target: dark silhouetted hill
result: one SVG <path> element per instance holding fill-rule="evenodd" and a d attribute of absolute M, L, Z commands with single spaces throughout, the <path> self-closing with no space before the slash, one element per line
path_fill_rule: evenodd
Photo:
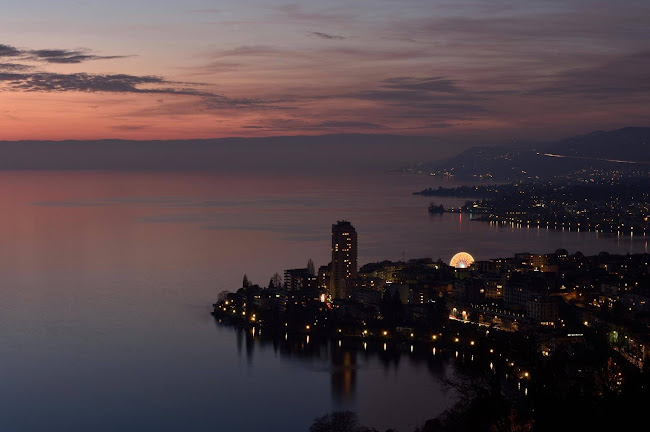
<path fill-rule="evenodd" d="M 607 132 L 594 132 L 586 135 L 573 137 L 556 142 L 523 147 L 472 147 L 444 161 L 425 165 L 421 170 L 428 171 L 437 175 L 446 175 L 450 174 L 459 179 L 475 179 L 512 180 L 534 178 L 547 178 L 587 169 L 607 169 L 618 168 L 626 170 L 635 169 L 650 169 L 650 128 L 640 127 L 629 127 Z"/>
<path fill-rule="evenodd" d="M 571 156 L 589 157 L 633 161 L 650 161 L 650 128 L 646 127 L 627 127 L 620 129 L 606 132 L 600 131 L 581 136 L 572 137 L 549 146 L 546 151 Z"/>

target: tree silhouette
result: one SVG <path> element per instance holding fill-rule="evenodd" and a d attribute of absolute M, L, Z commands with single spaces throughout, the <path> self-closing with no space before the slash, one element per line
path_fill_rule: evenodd
<path fill-rule="evenodd" d="M 217 300 L 219 302 L 223 302 L 227 300 L 227 296 L 230 292 L 226 290 L 224 290 L 218 293 Z"/>
<path fill-rule="evenodd" d="M 313 260 L 311 258 L 308 260 L 307 267 L 308 274 L 312 276 L 315 275 L 315 268 Z"/>
<path fill-rule="evenodd" d="M 360 426 L 357 414 L 352 411 L 334 411 L 332 413 L 316 418 L 308 431 L 313 432 L 378 432 L 374 429 L 371 429 L 366 427 Z"/>
<path fill-rule="evenodd" d="M 274 289 L 278 289 L 282 288 L 283 284 L 283 282 L 281 277 L 276 271 L 272 277 L 269 284 L 269 288 Z"/>

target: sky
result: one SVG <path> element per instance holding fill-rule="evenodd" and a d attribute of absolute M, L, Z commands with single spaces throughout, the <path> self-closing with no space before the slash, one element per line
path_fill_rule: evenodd
<path fill-rule="evenodd" d="M 3 0 L 0 22 L 0 140 L 47 139 L 165 139 L 346 133 L 362 133 L 433 136 L 451 139 L 496 140 L 527 139 L 545 140 L 628 126 L 647 126 L 650 115 L 650 1 L 644 0 L 489 0 L 341 0 L 288 2 L 282 1 L 132 0 L 94 1 L 72 0 Z"/>

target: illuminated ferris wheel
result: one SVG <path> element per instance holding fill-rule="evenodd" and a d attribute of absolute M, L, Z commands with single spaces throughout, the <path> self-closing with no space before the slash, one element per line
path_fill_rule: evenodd
<path fill-rule="evenodd" d="M 469 254 L 465 252 L 459 252 L 453 256 L 450 262 L 450 266 L 457 268 L 469 268 L 474 261 L 474 258 Z"/>

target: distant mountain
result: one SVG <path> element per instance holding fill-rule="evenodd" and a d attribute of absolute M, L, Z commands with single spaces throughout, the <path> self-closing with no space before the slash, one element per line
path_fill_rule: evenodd
<path fill-rule="evenodd" d="M 502 178 L 515 176 L 522 171 L 521 162 L 526 152 L 535 154 L 529 150 L 503 147 L 472 147 L 444 161 L 433 164 L 430 171 L 438 175 L 451 175 L 462 178 L 479 177 L 488 179 L 495 176 Z"/>
<path fill-rule="evenodd" d="M 409 164 L 418 159 L 433 160 L 451 156 L 456 148 L 435 137 L 361 134 L 341 134 L 314 136 L 286 136 L 255 138 L 230 138 L 195 140 L 144 141 L 108 140 L 84 141 L 0 141 L 0 170 L 16 169 L 75 170 L 191 170 L 305 172 L 391 169 L 396 166 Z"/>
<path fill-rule="evenodd" d="M 607 132 L 594 132 L 586 135 L 573 137 L 552 143 L 540 144 L 528 148 L 505 147 L 473 147 L 444 161 L 424 165 L 418 169 L 439 176 L 451 175 L 461 179 L 473 179 L 514 180 L 532 178 L 547 178 L 587 169 L 605 169 L 618 168 L 627 170 L 634 169 L 650 169 L 650 128 L 640 127 L 629 127 Z M 638 164 L 622 163 L 620 161 L 636 162 Z"/>
<path fill-rule="evenodd" d="M 551 145 L 544 149 L 548 152 L 571 156 L 587 157 L 609 159 L 633 161 L 650 161 L 650 128 L 646 127 L 627 127 L 622 129 L 606 132 L 600 131 L 581 136 L 572 137 Z"/>
<path fill-rule="evenodd" d="M 52 141 L 0 141 L 0 170 L 22 169 L 67 170 L 202 170 L 271 172 L 305 172 L 389 170 L 412 165 L 414 161 L 433 161 L 418 165 L 412 170 L 440 175 L 451 174 L 458 178 L 492 178 L 496 180 L 510 180 L 533 177 L 548 177 L 587 167 L 608 167 L 613 165 L 604 159 L 650 162 L 650 128 L 630 127 L 608 132 L 595 132 L 553 143 L 495 147 L 474 147 L 445 141 L 434 137 L 375 134 L 345 134 L 310 136 L 284 136 L 253 138 L 231 138 L 191 140 L 130 141 L 126 140 Z M 566 157 L 551 157 L 544 154 L 560 155 Z"/>

